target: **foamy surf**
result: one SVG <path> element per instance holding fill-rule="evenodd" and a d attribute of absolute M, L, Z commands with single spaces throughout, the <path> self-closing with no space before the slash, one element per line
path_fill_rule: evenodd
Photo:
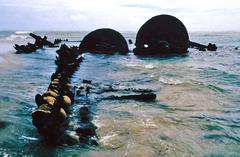
<path fill-rule="evenodd" d="M 184 83 L 183 81 L 173 78 L 161 77 L 159 78 L 159 82 L 170 85 L 176 85 Z"/>
<path fill-rule="evenodd" d="M 140 60 L 136 62 L 136 60 L 132 61 L 131 59 L 129 60 L 124 60 L 119 63 L 121 64 L 128 67 L 145 68 L 143 69 L 152 69 L 156 68 L 156 64 L 155 66 L 154 64 L 142 61 L 140 61 Z"/>
<path fill-rule="evenodd" d="M 16 31 L 15 34 L 25 34 L 25 35 L 30 33 L 34 33 L 31 31 Z"/>
<path fill-rule="evenodd" d="M 11 34 L 10 36 L 6 37 L 6 40 L 11 41 L 20 40 L 29 38 L 28 37 L 28 35 L 23 35 Z"/>
<path fill-rule="evenodd" d="M 7 38 L 4 38 L 8 41 L 19 41 L 24 40 L 30 38 L 29 35 L 29 33 L 32 33 L 32 31 L 17 31 L 13 33 L 5 37 Z"/>

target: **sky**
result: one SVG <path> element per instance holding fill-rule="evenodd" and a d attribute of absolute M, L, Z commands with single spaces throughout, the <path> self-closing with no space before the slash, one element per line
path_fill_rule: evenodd
<path fill-rule="evenodd" d="M 175 16 L 183 22 L 188 31 L 240 31 L 240 0 L 198 0 L 200 1 L 192 0 L 0 0 L 0 30 L 38 31 L 44 30 L 65 31 L 91 31 L 100 28 L 111 28 L 120 31 L 136 31 L 149 19 L 154 16 L 162 14 L 167 14 Z"/>

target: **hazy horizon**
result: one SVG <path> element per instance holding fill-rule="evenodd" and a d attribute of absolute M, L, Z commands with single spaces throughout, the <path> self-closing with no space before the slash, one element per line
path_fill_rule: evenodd
<path fill-rule="evenodd" d="M 44 0 L 38 1 L 16 0 L 9 1 L 7 0 L 0 0 L 0 12 L 2 16 L 0 18 L 0 30 L 3 31 L 78 31 L 91 31 L 100 28 L 111 28 L 120 31 L 128 31 L 137 32 L 140 27 L 149 19 L 154 16 L 162 14 L 167 14 L 172 15 L 180 19 L 184 24 L 189 32 L 240 32 L 240 11 L 240 1 L 236 0 L 210 0 L 212 1 L 204 0 L 200 1 L 182 0 L 173 0 L 169 1 L 165 0 L 144 0 L 140 1 L 134 0 L 129 1 L 125 0 L 117 0 L 113 1 L 107 0 L 98 1 L 90 0 L 86 1 L 78 0 L 72 0 L 68 1 L 60 0 Z"/>
<path fill-rule="evenodd" d="M 77 32 L 90 32 L 96 30 L 96 29 L 92 30 L 0 30 L 0 32 L 20 32 L 19 34 L 21 34 L 21 32 L 26 32 L 26 33 L 35 32 L 74 32 L 72 33 Z M 202 31 L 195 30 L 191 31 L 188 31 L 188 33 L 240 33 L 240 30 L 231 30 L 215 31 Z M 127 33 L 136 33 L 139 31 L 137 30 L 118 30 L 114 29 L 117 31 L 124 33 L 126 32 Z M 97 29 L 102 29 L 100 28 L 99 28 Z"/>

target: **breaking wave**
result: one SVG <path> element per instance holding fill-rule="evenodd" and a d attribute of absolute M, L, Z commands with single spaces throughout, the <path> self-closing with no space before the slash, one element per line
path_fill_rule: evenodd
<path fill-rule="evenodd" d="M 27 35 L 23 35 L 11 34 L 10 36 L 6 37 L 6 40 L 12 41 L 24 39 L 27 39 L 28 36 Z"/>
<path fill-rule="evenodd" d="M 25 34 L 34 33 L 32 31 L 16 31 L 15 34 Z"/>
<path fill-rule="evenodd" d="M 21 40 L 29 38 L 29 33 L 33 33 L 30 31 L 18 31 L 14 32 L 13 34 L 11 34 L 5 38 L 6 40 L 11 41 Z"/>

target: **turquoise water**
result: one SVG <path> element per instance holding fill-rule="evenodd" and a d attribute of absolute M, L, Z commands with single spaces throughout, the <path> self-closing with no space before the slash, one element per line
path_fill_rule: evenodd
<path fill-rule="evenodd" d="M 54 63 L 57 48 L 51 49 L 47 48 L 39 50 L 35 53 L 16 55 L 12 47 L 14 43 L 25 43 L 32 40 L 24 34 L 11 32 L 0 32 L 0 39 L 0 147 L 0 156 L 100 156 L 144 156 L 204 156 L 208 157 L 217 156 L 239 156 L 240 150 L 240 49 L 235 51 L 235 47 L 240 46 L 240 33 L 231 32 L 209 33 L 204 32 L 198 33 L 190 33 L 190 40 L 205 44 L 216 43 L 220 48 L 215 52 L 200 52 L 190 48 L 187 57 L 177 57 L 164 59 L 134 56 L 131 52 L 127 55 L 108 55 L 84 54 L 84 59 L 78 71 L 73 75 L 72 82 L 78 87 L 83 79 L 93 80 L 93 87 L 88 98 L 76 97 L 70 118 L 74 123 L 79 120 L 77 112 L 82 105 L 89 105 L 93 118 L 93 122 L 97 127 L 99 147 L 82 145 L 49 147 L 40 137 L 36 129 L 31 123 L 31 113 L 36 107 L 34 100 L 35 94 L 45 92 L 50 82 L 50 77 L 56 67 Z M 108 100 L 102 99 L 111 95 L 132 94 L 137 89 L 151 89 L 158 95 L 155 102 L 142 102 L 131 100 Z M 50 39 L 59 38 L 73 40 L 81 40 L 87 32 L 37 32 L 41 35 L 48 35 Z M 135 33 L 129 32 L 123 32 L 125 37 L 134 41 Z M 78 42 L 66 43 L 72 45 L 78 45 Z M 116 90 L 108 92 L 110 87 Z"/>

